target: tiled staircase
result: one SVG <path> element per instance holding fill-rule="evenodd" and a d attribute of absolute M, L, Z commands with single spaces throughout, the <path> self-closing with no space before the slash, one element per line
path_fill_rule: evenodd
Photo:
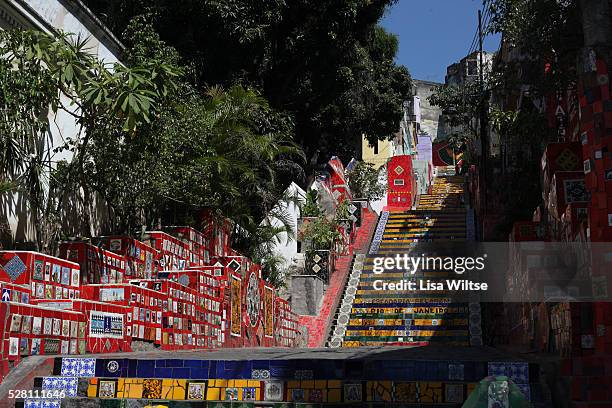
<path fill-rule="evenodd" d="M 448 293 L 437 294 L 402 291 L 379 291 L 374 289 L 374 281 L 398 282 L 407 278 L 404 271 L 390 269 L 374 275 L 374 258 L 407 252 L 418 242 L 434 243 L 475 241 L 474 218 L 473 210 L 465 207 L 464 178 L 440 171 L 430 194 L 420 196 L 416 210 L 405 212 L 382 212 L 368 255 L 356 258 L 334 322 L 334 326 L 327 347 L 350 349 L 363 346 L 400 346 L 402 351 L 413 347 L 416 355 L 436 354 L 449 368 L 437 378 L 443 385 L 444 391 L 436 407 L 464 401 L 474 387 L 463 374 L 465 364 L 458 361 L 464 353 L 486 368 L 474 377 L 479 379 L 489 375 L 507 375 L 537 407 L 551 407 L 544 388 L 538 381 L 538 365 L 521 362 L 503 352 L 494 357 L 487 354 L 493 349 L 482 346 L 480 305 L 477 301 L 453 303 Z M 388 384 L 393 397 L 384 397 L 384 392 L 371 398 L 375 401 L 401 402 L 398 392 L 404 384 L 395 379 Z M 432 280 L 447 277 L 449 272 L 440 270 L 423 270 L 416 274 Z M 432 378 L 427 370 L 416 370 L 411 378 L 415 381 Z M 415 362 L 407 358 L 397 363 L 408 367 Z M 418 346 L 430 346 L 417 350 Z"/>
<path fill-rule="evenodd" d="M 370 255 L 364 259 L 363 265 L 357 261 L 347 288 L 330 345 L 348 347 L 390 345 L 417 346 L 431 343 L 464 346 L 470 345 L 470 313 L 475 314 L 479 309 L 477 303 L 472 305 L 449 303 L 447 293 L 421 295 L 417 293 L 380 291 L 374 289 L 374 281 L 398 282 L 406 278 L 404 271 L 386 269 L 381 276 L 373 273 L 374 257 L 407 252 L 414 243 L 426 241 L 436 242 L 455 241 L 465 241 L 469 236 L 466 220 L 467 212 L 463 203 L 463 178 L 458 176 L 439 176 L 435 181 L 431 194 L 420 196 L 416 210 L 403 213 L 391 213 L 381 216 L 377 233 L 371 247 Z M 430 270 L 421 272 L 425 278 L 437 279 L 446 277 L 449 272 Z M 478 324 L 473 326 L 476 333 L 480 335 L 479 319 L 479 315 L 473 317 Z"/>

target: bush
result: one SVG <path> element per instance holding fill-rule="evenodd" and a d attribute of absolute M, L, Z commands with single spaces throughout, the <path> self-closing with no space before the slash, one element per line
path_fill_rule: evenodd
<path fill-rule="evenodd" d="M 386 185 L 379 183 L 379 170 L 375 169 L 372 164 L 359 161 L 351 171 L 347 173 L 350 188 L 354 198 L 359 198 L 366 199 L 369 201 L 375 201 L 380 199 L 383 197 L 386 190 Z"/>

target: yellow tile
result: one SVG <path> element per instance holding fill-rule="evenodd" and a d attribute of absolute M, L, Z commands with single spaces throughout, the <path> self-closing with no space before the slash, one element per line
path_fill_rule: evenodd
<path fill-rule="evenodd" d="M 327 389 L 327 381 L 325 380 L 315 380 L 315 384 L 314 388 L 319 389 Z"/>
<path fill-rule="evenodd" d="M 171 379 L 162 379 L 162 387 L 165 386 L 172 386 L 173 382 L 173 380 Z"/>
<path fill-rule="evenodd" d="M 136 399 L 142 398 L 143 389 L 143 385 L 141 381 L 140 383 L 136 383 L 130 384 L 129 391 L 129 398 Z"/>
<path fill-rule="evenodd" d="M 119 392 L 123 394 L 125 386 L 123 378 L 119 378 L 117 384 L 117 390 L 118 394 Z"/>
<path fill-rule="evenodd" d="M 208 389 L 207 387 L 206 398 L 207 400 L 218 401 L 221 399 L 220 396 L 220 388 L 213 387 L 209 387 Z"/>
<path fill-rule="evenodd" d="M 234 387 L 235 380 L 229 380 L 227 382 L 227 386 L 225 387 Z"/>
<path fill-rule="evenodd" d="M 340 380 L 328 380 L 327 383 L 327 388 L 333 389 L 336 388 L 341 388 L 342 386 L 342 381 Z"/>
<path fill-rule="evenodd" d="M 301 388 L 306 389 L 313 389 L 314 387 L 314 381 L 312 380 L 305 380 L 301 382 Z"/>
<path fill-rule="evenodd" d="M 248 380 L 248 387 L 259 387 L 261 386 L 260 381 L 256 380 Z"/>
<path fill-rule="evenodd" d="M 185 391 L 185 387 L 178 386 L 174 386 L 173 388 L 172 399 L 179 400 L 184 400 L 187 393 Z"/>
<path fill-rule="evenodd" d="M 97 394 L 97 385 L 95 384 L 88 386 L 87 394 L 88 398 L 96 398 Z"/>
<path fill-rule="evenodd" d="M 126 398 L 125 394 L 122 390 L 122 392 L 117 392 L 116 396 L 117 394 L 117 397 L 115 398 L 122 399 Z"/>
<path fill-rule="evenodd" d="M 287 382 L 287 387 L 290 388 L 300 388 L 300 381 L 292 380 Z"/>
<path fill-rule="evenodd" d="M 162 399 L 172 399 L 172 393 L 173 389 L 172 384 L 164 384 L 162 381 L 162 391 L 161 393 Z"/>
<path fill-rule="evenodd" d="M 228 380 L 222 379 L 219 379 L 215 380 L 215 386 L 218 387 L 227 387 L 228 385 Z"/>
<path fill-rule="evenodd" d="M 336 403 L 341 401 L 341 390 L 339 389 L 329 389 L 327 395 L 327 402 L 329 402 Z"/>
<path fill-rule="evenodd" d="M 236 380 L 234 381 L 235 385 L 234 386 L 239 388 L 242 387 L 248 387 L 248 380 Z"/>
<path fill-rule="evenodd" d="M 263 400 L 263 398 L 261 394 L 261 388 L 257 388 L 256 391 L 256 400 L 259 401 Z"/>

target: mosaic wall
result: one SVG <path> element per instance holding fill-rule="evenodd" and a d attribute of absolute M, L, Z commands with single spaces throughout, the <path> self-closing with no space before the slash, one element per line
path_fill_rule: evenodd
<path fill-rule="evenodd" d="M 84 242 L 68 242 L 61 245 L 63 256 L 78 261 L 73 262 L 39 253 L 26 251 L 0 251 L 0 286 L 1 290 L 0 315 L 5 316 L 0 325 L 0 382 L 25 355 L 54 354 L 74 355 L 132 351 L 132 342 L 136 340 L 151 343 L 164 350 L 205 349 L 223 347 L 293 347 L 299 334 L 297 317 L 291 310 L 287 301 L 277 296 L 274 288 L 265 285 L 260 266 L 223 246 L 226 255 L 211 257 L 204 245 L 211 240 L 189 227 L 172 227 L 183 240 L 160 231 L 147 232 L 148 244 L 126 237 L 99 237 L 100 247 Z M 212 265 L 200 265 L 207 258 Z"/>
<path fill-rule="evenodd" d="M 482 378 L 488 375 L 504 375 L 516 383 L 526 396 L 531 397 L 530 372 L 529 364 L 524 362 L 489 362 L 459 361 L 450 363 L 442 361 L 403 361 L 319 360 L 313 365 L 312 360 L 274 360 L 228 361 L 168 359 L 149 360 L 74 358 L 56 358 L 52 376 L 36 378 L 35 390 L 63 392 L 64 398 L 83 398 L 101 400 L 137 400 L 242 402 L 265 401 L 272 403 L 321 404 L 374 402 L 405 403 L 462 403 Z"/>

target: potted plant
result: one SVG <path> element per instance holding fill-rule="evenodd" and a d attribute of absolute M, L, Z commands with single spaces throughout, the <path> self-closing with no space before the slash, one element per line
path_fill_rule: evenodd
<path fill-rule="evenodd" d="M 300 207 L 300 217 L 297 224 L 298 251 L 303 252 L 311 246 L 308 237 L 304 237 L 304 232 L 307 225 L 311 222 L 323 216 L 323 211 L 319 206 L 317 201 L 318 193 L 316 190 L 312 189 L 306 193 L 304 204 Z"/>
<path fill-rule="evenodd" d="M 350 209 L 351 203 L 345 199 L 339 203 L 336 209 L 336 221 L 339 238 L 336 242 L 336 253 L 339 255 L 346 255 L 348 254 L 350 239 L 350 235 L 353 229 L 353 220 L 351 220 L 351 214 Z"/>
<path fill-rule="evenodd" d="M 329 280 L 329 276 L 333 270 L 334 266 L 334 259 L 332 251 L 336 242 L 341 238 L 336 220 L 329 220 L 321 216 L 305 225 L 303 232 L 303 240 L 310 243 L 310 247 L 305 253 L 305 274 L 313 274 L 319 276 L 326 284 Z"/>

